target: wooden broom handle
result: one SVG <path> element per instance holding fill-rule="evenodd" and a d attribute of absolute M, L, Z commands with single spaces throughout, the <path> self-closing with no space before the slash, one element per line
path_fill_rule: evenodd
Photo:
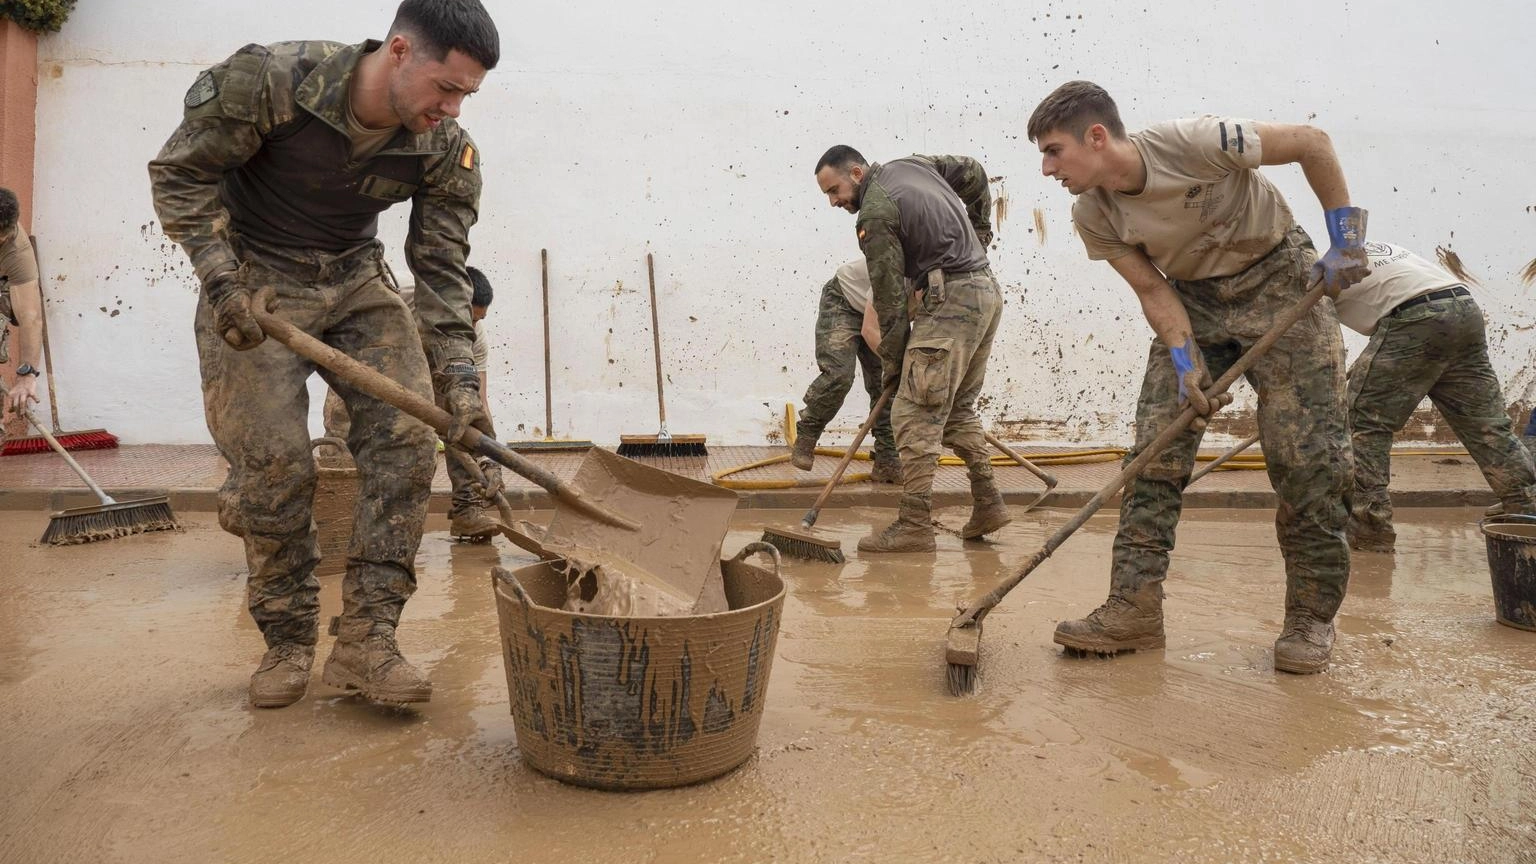
<path fill-rule="evenodd" d="M 549 281 L 548 249 L 541 249 L 541 274 L 543 309 L 544 364 L 546 416 L 545 437 L 553 437 L 552 420 L 551 365 L 550 330 Z"/>
<path fill-rule="evenodd" d="M 850 444 L 829 480 L 802 519 L 801 525 L 807 529 L 814 525 L 819 516 L 819 512 L 827 502 L 854 457 L 857 450 L 887 404 L 896 392 L 898 385 L 893 384 L 882 392 L 865 421 Z"/>
<path fill-rule="evenodd" d="M 652 253 L 647 253 L 646 259 L 649 288 L 652 325 L 653 345 L 653 353 L 656 373 L 658 405 L 660 425 L 664 429 L 666 425 L 662 365 L 660 350 L 659 327 L 653 257 Z"/>

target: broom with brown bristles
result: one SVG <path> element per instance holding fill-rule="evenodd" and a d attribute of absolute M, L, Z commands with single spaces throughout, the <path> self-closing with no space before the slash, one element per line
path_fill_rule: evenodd
<path fill-rule="evenodd" d="M 830 497 L 866 436 L 897 389 L 897 384 L 892 384 L 881 393 L 829 480 L 802 519 L 797 529 L 781 528 L 766 528 L 761 539 L 778 549 L 783 554 L 795 558 L 839 564 L 846 561 L 839 541 L 821 537 L 811 532 L 822 508 Z"/>
<path fill-rule="evenodd" d="M 646 259 L 650 296 L 654 356 L 655 360 L 660 427 L 657 435 L 621 435 L 621 443 L 615 452 L 626 457 L 645 456 L 707 456 L 706 436 L 701 434 L 679 435 L 670 435 L 666 424 L 662 368 L 653 256 L 648 252 Z"/>
<path fill-rule="evenodd" d="M 130 501 L 118 502 L 102 490 L 27 408 L 20 411 L 101 501 L 99 505 L 64 510 L 52 514 L 41 541 L 50 545 L 72 545 L 161 530 L 177 530 L 178 526 L 166 496 Z M 7 390 L 0 384 L 0 401 L 5 398 Z"/>

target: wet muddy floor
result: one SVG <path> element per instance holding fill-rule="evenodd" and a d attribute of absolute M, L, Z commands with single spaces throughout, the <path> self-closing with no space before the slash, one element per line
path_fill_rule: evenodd
<path fill-rule="evenodd" d="M 433 702 L 412 711 L 373 707 L 320 686 L 318 667 L 307 698 L 286 710 L 249 710 L 245 685 L 264 647 L 244 608 L 240 547 L 208 514 L 184 515 L 188 530 L 57 549 L 35 547 L 47 517 L 9 511 L 0 520 L 0 862 L 416 862 L 1031 861 L 1536 861 L 1536 635 L 1495 624 L 1483 545 L 1473 510 L 1400 512 L 1398 555 L 1357 555 L 1331 671 L 1308 678 L 1273 672 L 1271 649 L 1282 619 L 1283 577 L 1268 512 L 1186 512 L 1167 590 L 1168 649 L 1107 660 L 1067 659 L 1049 640 L 1055 621 L 1084 614 L 1104 598 L 1113 517 L 1096 518 L 987 619 L 978 694 L 962 700 L 944 695 L 943 637 L 954 605 L 1024 557 L 1067 513 L 1034 511 L 982 546 L 941 535 L 938 553 L 859 560 L 852 546 L 886 511 L 826 512 L 819 527 L 841 538 L 851 560 L 843 566 L 794 562 L 757 755 L 738 771 L 703 786 L 641 794 L 593 793 L 541 777 L 521 763 L 508 703 L 488 569 L 531 560 L 500 540 L 495 547 L 450 544 L 439 516 L 422 544 L 418 594 L 407 607 L 399 642 L 435 681 Z M 726 553 L 799 512 L 751 511 L 737 515 Z M 334 576 L 323 595 L 325 617 L 340 605 Z"/>

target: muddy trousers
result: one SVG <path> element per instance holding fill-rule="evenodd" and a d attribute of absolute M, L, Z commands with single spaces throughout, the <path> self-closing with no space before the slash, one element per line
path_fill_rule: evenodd
<path fill-rule="evenodd" d="M 311 508 L 316 476 L 310 449 L 306 381 L 317 368 L 271 338 L 249 351 L 235 351 L 214 330 L 210 306 L 200 301 L 195 324 L 206 417 L 213 439 L 231 468 L 219 494 L 220 525 L 244 540 L 248 569 L 248 607 L 270 647 L 281 642 L 316 643 L 319 585 L 313 573 L 319 554 Z M 434 435 L 428 426 L 319 372 L 348 407 L 353 422 L 346 438 L 360 474 L 354 526 L 342 590 L 344 618 L 363 618 L 392 629 L 415 586 L 414 559 L 420 542 L 434 468 Z M 278 313 L 297 327 L 425 397 L 432 393 L 428 370 L 412 315 L 384 275 L 382 258 L 374 255 L 334 274 L 320 268 L 307 280 L 247 258 L 252 285 L 273 285 L 279 299 Z"/>
<path fill-rule="evenodd" d="M 849 305 L 835 278 L 823 286 L 815 331 L 815 351 L 820 373 L 807 390 L 804 399 L 804 408 L 796 424 L 797 435 L 817 439 L 840 410 L 857 374 L 861 372 L 871 409 L 878 400 L 881 390 L 881 361 L 861 336 L 862 316 Z M 871 430 L 875 454 L 896 453 L 891 423 L 891 407 L 888 402 Z"/>
<path fill-rule="evenodd" d="M 1344 531 L 1347 519 L 1346 495 L 1351 474 L 1344 402 L 1344 345 L 1332 304 L 1321 303 L 1295 325 L 1246 374 L 1258 397 L 1258 426 L 1269 479 L 1279 498 L 1275 522 L 1287 577 L 1286 608 L 1331 620 L 1343 599 L 1349 572 L 1349 554 Z M 1231 276 L 1173 284 L 1189 314 L 1194 334 L 1213 379 L 1222 374 L 1303 296 L 1316 251 L 1303 231 L 1295 226 L 1276 248 L 1243 272 Z M 1165 579 L 1186 487 L 1202 435 L 1187 429 L 1129 485 L 1121 503 L 1119 527 L 1113 546 L 1112 592 L 1128 593 Z M 1127 462 L 1180 413 L 1177 378 L 1166 345 L 1153 341 L 1137 408 L 1135 447 Z"/>
<path fill-rule="evenodd" d="M 1503 503 L 1507 513 L 1536 514 L 1536 473 L 1529 454 L 1514 432 L 1499 383 L 1488 358 L 1484 316 L 1470 296 L 1427 301 L 1384 316 L 1352 370 L 1348 393 L 1349 417 L 1355 461 L 1351 502 L 1352 518 L 1364 529 L 1378 533 L 1390 530 L 1393 512 L 1388 491 L 1392 437 L 1407 424 L 1413 411 L 1427 395 L 1480 468 L 1486 481 Z"/>
<path fill-rule="evenodd" d="M 892 425 L 903 468 L 904 498 L 930 501 L 933 479 L 942 446 L 947 446 L 964 461 L 973 482 L 993 478 L 990 455 L 975 405 L 984 383 L 985 370 L 1004 304 L 999 287 L 989 268 L 973 272 L 948 275 L 941 290 L 927 290 L 912 301 L 916 313 L 904 354 L 900 383 L 892 406 Z"/>

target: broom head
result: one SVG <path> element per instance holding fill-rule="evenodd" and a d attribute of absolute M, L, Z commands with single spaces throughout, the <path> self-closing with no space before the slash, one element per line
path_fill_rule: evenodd
<path fill-rule="evenodd" d="M 49 524 L 42 537 L 42 542 L 51 545 L 72 545 L 155 531 L 180 529 L 166 496 L 63 510 L 51 515 Z"/>
<path fill-rule="evenodd" d="M 818 561 L 836 564 L 844 563 L 847 559 L 841 549 L 840 542 L 819 537 L 805 530 L 782 528 L 766 528 L 761 539 L 778 549 L 783 555 L 803 560 Z"/>
<path fill-rule="evenodd" d="M 66 451 L 75 451 L 113 449 L 119 447 L 119 440 L 116 436 L 104 429 L 55 432 L 54 437 Z M 37 435 L 6 440 L 0 452 L 0 456 L 24 455 L 49 452 L 51 448 L 44 437 Z"/>
<path fill-rule="evenodd" d="M 616 451 L 619 455 L 631 458 L 646 456 L 654 457 L 677 456 L 706 456 L 708 452 L 706 445 L 707 435 L 621 435 L 621 442 Z"/>

